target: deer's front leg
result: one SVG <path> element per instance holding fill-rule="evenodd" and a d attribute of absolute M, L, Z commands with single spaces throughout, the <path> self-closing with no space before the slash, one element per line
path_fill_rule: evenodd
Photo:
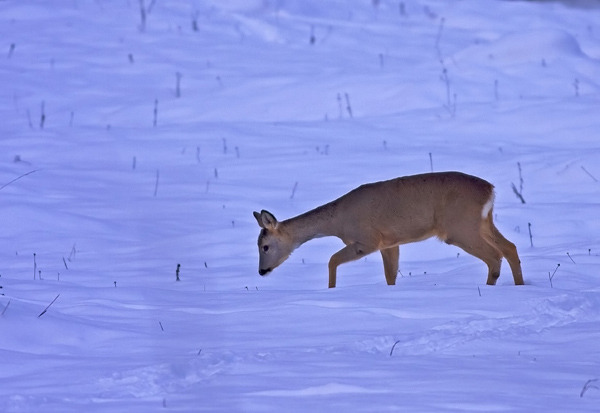
<path fill-rule="evenodd" d="M 388 285 L 395 285 L 396 280 L 398 271 L 399 263 L 399 246 L 395 246 L 380 250 L 383 260 L 384 270 L 386 281 Z"/>
<path fill-rule="evenodd" d="M 348 245 L 333 255 L 330 259 L 328 267 L 329 267 L 329 288 L 334 288 L 336 285 L 336 277 L 337 267 L 341 264 L 359 259 L 375 251 L 376 249 L 372 247 L 368 247 L 360 243 L 354 243 Z"/>

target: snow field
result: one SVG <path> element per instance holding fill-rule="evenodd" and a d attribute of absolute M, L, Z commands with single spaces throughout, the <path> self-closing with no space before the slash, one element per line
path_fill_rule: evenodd
<path fill-rule="evenodd" d="M 0 2 L 1 85 L 0 186 L 30 172 L 1 190 L 0 307 L 0 411 L 133 411 L 399 411 L 422 412 L 505 411 L 596 411 L 600 396 L 595 379 L 599 379 L 600 259 L 598 208 L 599 60 L 597 10 L 570 8 L 560 3 L 409 1 L 153 2 L 142 25 L 139 2 Z M 386 287 L 379 254 L 339 268 L 337 289 L 327 290 L 326 261 L 341 245 L 337 239 L 319 239 L 302 246 L 268 278 L 257 276 L 256 224 L 251 211 L 266 208 L 283 220 L 336 198 L 362 183 L 432 170 L 461 170 L 484 178 L 496 185 L 495 221 L 501 232 L 518 246 L 527 286 L 515 288 L 506 262 L 497 287 L 486 287 L 486 265 L 458 249 L 433 240 L 401 247 L 400 275 L 396 287 Z M 510 184 L 521 187 L 525 205 L 514 195 Z M 174 280 L 178 263 L 181 281 Z"/>

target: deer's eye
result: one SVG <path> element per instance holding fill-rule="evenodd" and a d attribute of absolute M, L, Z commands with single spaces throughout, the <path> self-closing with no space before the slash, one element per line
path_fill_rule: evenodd
<path fill-rule="evenodd" d="M 264 245 L 262 248 L 265 253 L 268 252 L 269 248 L 269 247 L 268 245 Z"/>

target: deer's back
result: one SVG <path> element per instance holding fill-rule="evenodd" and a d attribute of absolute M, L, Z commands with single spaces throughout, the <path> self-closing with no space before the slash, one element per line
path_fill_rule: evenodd
<path fill-rule="evenodd" d="M 358 233 L 375 232 L 386 240 L 401 238 L 407 242 L 428 238 L 433 235 L 441 236 L 446 227 L 457 221 L 480 218 L 483 207 L 493 196 L 493 185 L 480 178 L 458 172 L 441 172 L 407 176 L 363 185 L 334 201 L 339 216 L 345 222 L 342 226 L 347 234 L 354 230 Z"/>

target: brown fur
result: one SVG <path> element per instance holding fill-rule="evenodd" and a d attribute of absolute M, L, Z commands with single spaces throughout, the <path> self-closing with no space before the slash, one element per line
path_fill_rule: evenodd
<path fill-rule="evenodd" d="M 494 285 L 499 276 L 502 257 L 506 258 L 510 265 L 516 285 L 524 284 L 519 258 L 515 245 L 503 237 L 493 223 L 492 210 L 494 193 L 492 185 L 483 179 L 457 172 L 444 172 L 409 176 L 363 185 L 333 201 L 296 217 L 280 222 L 268 211 L 253 212 L 262 230 L 258 240 L 259 252 L 259 274 L 265 275 L 286 260 L 294 249 L 305 242 L 316 237 L 335 236 L 341 239 L 346 246 L 332 256 L 329 262 L 329 288 L 335 287 L 337 266 L 361 258 L 375 251 L 381 251 L 387 285 L 395 285 L 398 269 L 399 245 L 419 241 L 435 236 L 449 244 L 453 244 L 485 262 L 489 268 L 487 284 Z"/>

